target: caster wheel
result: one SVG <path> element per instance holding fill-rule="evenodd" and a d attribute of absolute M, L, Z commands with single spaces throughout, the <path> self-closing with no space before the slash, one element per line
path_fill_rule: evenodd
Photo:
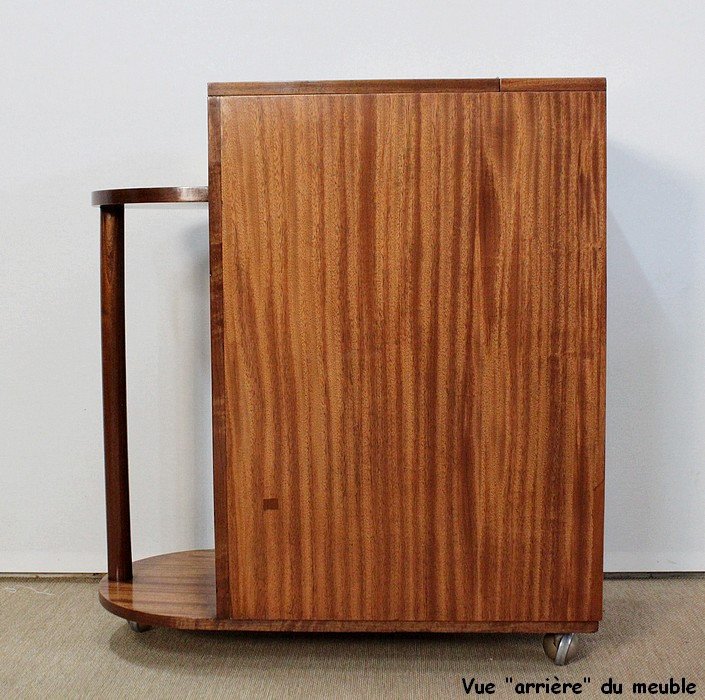
<path fill-rule="evenodd" d="M 128 625 L 133 632 L 140 633 L 146 632 L 152 629 L 152 626 L 143 624 L 133 621 L 128 621 Z"/>
<path fill-rule="evenodd" d="M 557 634 L 552 633 L 544 635 L 543 642 L 543 647 L 546 654 L 557 666 L 561 666 L 565 665 L 575 658 L 577 651 L 577 635 L 573 633 Z"/>

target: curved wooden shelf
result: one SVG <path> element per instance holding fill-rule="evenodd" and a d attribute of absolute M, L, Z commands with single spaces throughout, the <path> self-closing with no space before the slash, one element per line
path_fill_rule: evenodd
<path fill-rule="evenodd" d="M 92 192 L 92 205 L 109 205 L 164 203 L 183 203 L 208 202 L 208 187 L 152 187 L 150 188 L 130 188 L 99 190 Z"/>
<path fill-rule="evenodd" d="M 339 632 L 520 632 L 543 633 L 549 631 L 593 632 L 597 630 L 598 622 L 524 621 L 487 622 L 483 621 L 450 622 L 446 621 L 364 620 L 266 620 L 216 619 L 215 565 L 213 550 L 195 550 L 161 555 L 133 562 L 133 579 L 127 583 L 111 581 L 106 576 L 100 581 L 99 596 L 101 604 L 113 614 L 141 624 L 192 630 Z"/>
<path fill-rule="evenodd" d="M 109 581 L 107 575 L 100 581 L 99 598 L 102 605 L 113 614 L 142 624 L 189 629 L 228 629 L 227 620 L 217 620 L 215 616 L 215 571 L 213 550 L 196 550 L 161 555 L 133 562 L 133 579 L 128 582 Z"/>

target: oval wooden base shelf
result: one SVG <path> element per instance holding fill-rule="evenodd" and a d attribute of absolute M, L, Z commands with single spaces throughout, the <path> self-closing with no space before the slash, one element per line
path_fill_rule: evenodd
<path fill-rule="evenodd" d="M 100 583 L 99 596 L 101 604 L 113 614 L 141 624 L 191 630 L 338 632 L 528 632 L 541 633 L 551 631 L 593 632 L 597 630 L 598 622 L 532 621 L 472 621 L 344 620 L 276 620 L 216 619 L 215 563 L 213 550 L 195 550 L 161 555 L 133 562 L 133 580 L 126 583 L 110 581 L 105 576 Z"/>

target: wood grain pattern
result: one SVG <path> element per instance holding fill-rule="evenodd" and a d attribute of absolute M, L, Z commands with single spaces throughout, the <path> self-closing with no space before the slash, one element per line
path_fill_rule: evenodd
<path fill-rule="evenodd" d="M 221 131 L 220 102 L 217 98 L 208 98 L 209 161 L 209 229 L 211 336 L 211 353 L 213 453 L 214 516 L 217 586 L 217 617 L 228 618 L 231 614 L 230 562 L 230 545 L 228 537 L 228 514 L 230 509 L 228 495 L 228 463 L 226 419 L 226 391 L 224 361 L 223 284 L 222 242 Z"/>
<path fill-rule="evenodd" d="M 227 563 L 218 580 L 228 580 L 232 617 L 246 619 L 409 621 L 414 622 L 598 621 L 601 616 L 605 329 L 605 95 L 601 92 L 448 93 L 237 97 L 221 98 L 223 353 L 227 470 L 225 482 Z M 275 498 L 280 508 L 263 510 L 263 500 Z"/>
<path fill-rule="evenodd" d="M 110 582 L 106 576 L 100 583 L 99 598 L 102 605 L 113 614 L 143 624 L 193 630 L 292 632 L 449 632 L 472 631 L 515 632 L 541 632 L 559 630 L 577 632 L 595 631 L 597 623 L 576 623 L 568 621 L 551 621 L 547 623 L 533 623 L 524 621 L 469 625 L 463 623 L 439 622 L 434 623 L 318 620 L 314 621 L 284 620 L 235 620 L 216 617 L 216 603 L 213 550 L 196 550 L 163 555 L 134 562 L 134 578 L 128 583 Z"/>
<path fill-rule="evenodd" d="M 606 91 L 606 79 L 599 77 L 591 77 L 589 78 L 504 78 L 500 79 L 500 90 L 504 92 L 511 91 Z"/>
<path fill-rule="evenodd" d="M 499 91 L 499 78 L 482 79 L 447 79 L 379 80 L 327 81 L 263 82 L 209 83 L 208 90 L 209 96 L 268 95 L 349 94 L 380 93 L 456 92 L 476 92 Z"/>

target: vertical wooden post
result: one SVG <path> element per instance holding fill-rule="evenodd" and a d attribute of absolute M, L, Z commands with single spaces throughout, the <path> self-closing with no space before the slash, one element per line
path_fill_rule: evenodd
<path fill-rule="evenodd" d="M 108 579 L 115 581 L 128 581 L 132 579 L 132 569 L 128 469 L 125 341 L 124 262 L 124 205 L 103 205 L 101 209 L 101 305 L 104 448 L 106 501 L 108 568 Z"/>

